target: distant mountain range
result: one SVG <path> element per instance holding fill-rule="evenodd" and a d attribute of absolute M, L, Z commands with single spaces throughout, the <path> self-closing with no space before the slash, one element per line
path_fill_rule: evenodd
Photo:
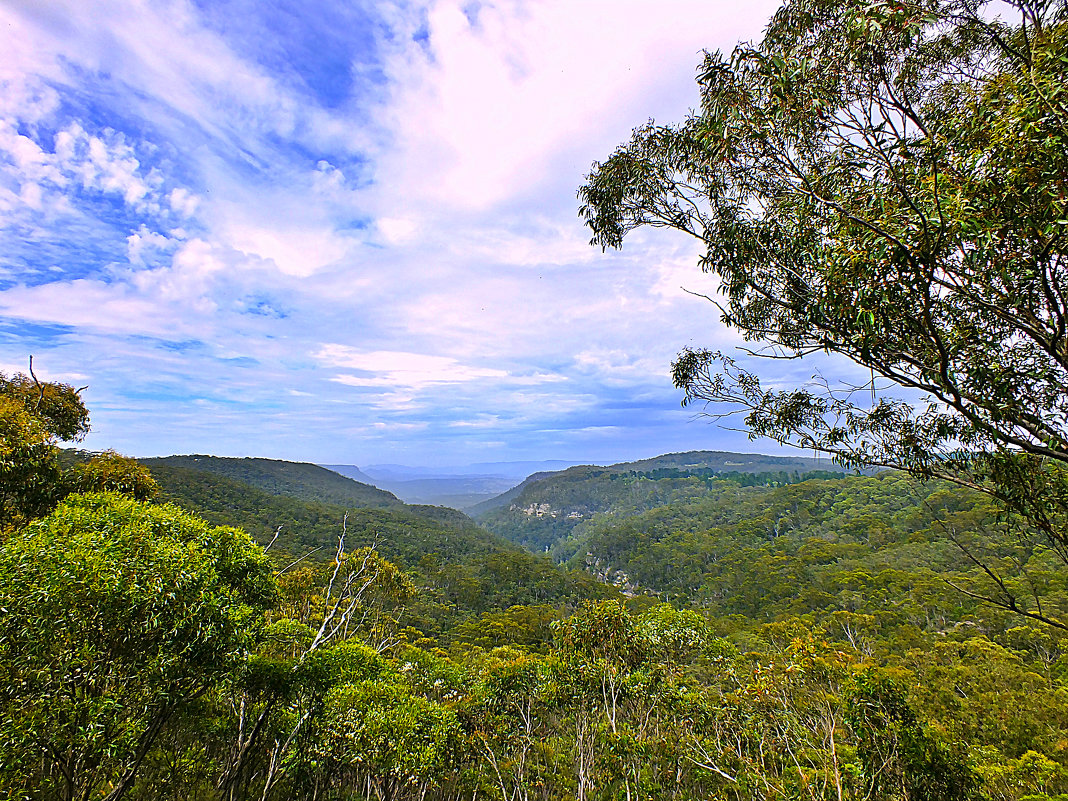
<path fill-rule="evenodd" d="M 378 464 L 361 468 L 354 465 L 327 464 L 321 466 L 350 478 L 386 490 L 407 503 L 439 505 L 464 510 L 496 497 L 510 489 L 533 473 L 562 470 L 575 463 L 558 460 L 532 461 L 487 462 L 463 466 L 429 467 L 417 467 L 394 464 Z"/>
<path fill-rule="evenodd" d="M 494 477 L 514 479 L 517 483 L 535 472 L 558 471 L 580 463 L 574 461 L 554 460 L 527 461 L 482 462 L 466 465 L 454 465 L 439 467 L 410 466 L 395 464 L 379 464 L 367 466 L 363 468 L 367 475 L 383 480 L 402 481 L 431 478 L 476 477 Z"/>
<path fill-rule="evenodd" d="M 356 481 L 366 484 L 374 486 L 374 479 L 354 465 L 320 465 L 320 467 L 329 470 Z"/>

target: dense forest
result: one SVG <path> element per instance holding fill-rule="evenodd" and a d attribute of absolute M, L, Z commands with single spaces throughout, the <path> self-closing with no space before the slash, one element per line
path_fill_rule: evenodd
<path fill-rule="evenodd" d="M 13 801 L 552 800 L 1066 801 L 1068 792 L 1068 228 L 1068 9 L 1064 2 L 1019 2 L 1010 21 L 995 19 L 983 2 L 793 0 L 774 15 L 761 42 L 706 55 L 698 73 L 701 107 L 678 126 L 646 125 L 591 173 L 578 195 L 595 244 L 614 248 L 640 226 L 670 227 L 702 241 L 701 267 L 719 278 L 724 322 L 780 360 L 826 351 L 850 358 L 872 376 L 868 385 L 781 387 L 720 352 L 684 349 L 672 375 L 687 403 L 727 404 L 757 436 L 827 456 L 817 462 L 698 452 L 535 475 L 472 513 L 412 504 L 314 465 L 202 455 L 145 460 L 73 450 L 90 429 L 80 389 L 28 375 L 0 375 L 0 798 Z M 917 403 L 886 391 L 891 384 L 925 398 Z"/>
<path fill-rule="evenodd" d="M 989 589 L 976 557 L 1021 565 L 1048 610 L 1066 607 L 1066 578 L 1039 544 L 1005 534 L 1005 517 L 983 494 L 890 472 L 871 476 L 777 470 L 771 462 L 762 473 L 717 472 L 691 453 L 689 466 L 651 462 L 583 468 L 533 478 L 500 503 L 540 533 L 539 521 L 585 509 L 580 521 L 547 543 L 558 559 L 533 554 L 452 509 L 405 505 L 319 467 L 274 461 L 179 457 L 138 463 L 118 456 L 36 447 L 24 435 L 24 471 L 6 470 L 0 656 L 5 674 L 0 785 L 9 798 L 786 798 L 1052 798 L 1068 790 L 1068 644 L 1052 630 L 974 598 Z M 30 417 L 66 437 L 86 420 L 74 389 L 49 383 Z M 27 411 L 36 386 L 18 375 L 4 381 L 4 403 Z M 527 541 L 514 519 L 500 532 Z"/>

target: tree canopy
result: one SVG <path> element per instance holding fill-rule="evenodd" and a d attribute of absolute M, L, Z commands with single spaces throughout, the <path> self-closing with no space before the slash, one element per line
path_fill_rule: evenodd
<path fill-rule="evenodd" d="M 34 377 L 18 374 L 9 378 L 0 372 L 0 531 L 16 527 L 45 512 L 54 500 L 60 480 L 60 472 L 56 459 L 56 441 L 81 439 L 89 431 L 89 415 L 75 388 L 61 383 L 41 383 Z"/>
<path fill-rule="evenodd" d="M 1064 557 L 1068 538 L 1068 16 L 1064 2 L 1017 1 L 1005 21 L 984 0 L 795 0 L 776 12 L 760 43 L 739 45 L 731 54 L 708 53 L 699 69 L 700 109 L 678 125 L 645 124 L 604 163 L 597 163 L 580 191 L 581 213 L 601 247 L 620 247 L 626 234 L 645 225 L 684 231 L 704 243 L 699 266 L 718 277 L 722 320 L 756 343 L 753 354 L 792 359 L 820 351 L 842 354 L 871 371 L 871 383 L 861 387 L 824 381 L 800 389 L 770 389 L 730 357 L 707 349 L 684 350 L 674 364 L 674 378 L 688 402 L 725 402 L 744 411 L 751 434 L 834 454 L 842 463 L 895 466 L 981 488 L 1027 518 Z M 925 405 L 888 395 L 878 377 L 924 394 Z"/>
<path fill-rule="evenodd" d="M 158 486 L 146 469 L 135 462 L 112 451 L 96 454 L 82 454 L 78 463 L 66 469 L 60 464 L 58 442 L 80 442 L 89 431 L 89 413 L 80 396 L 82 390 L 61 382 L 42 382 L 33 374 L 31 358 L 29 376 L 20 373 L 10 377 L 0 372 L 0 535 L 16 531 L 31 521 L 45 515 L 64 497 L 72 492 L 117 491 L 144 501 L 158 494 Z"/>
<path fill-rule="evenodd" d="M 240 529 L 215 527 L 170 505 L 149 505 L 113 493 L 73 495 L 47 517 L 12 535 L 0 550 L 0 670 L 4 688 L 0 695 L 0 739 L 5 757 L 0 774 L 0 788 L 35 790 L 56 798 L 120 797 L 130 788 L 140 763 L 171 716 L 184 704 L 204 693 L 235 667 L 251 643 L 256 623 L 275 597 L 276 585 L 265 553 Z"/>

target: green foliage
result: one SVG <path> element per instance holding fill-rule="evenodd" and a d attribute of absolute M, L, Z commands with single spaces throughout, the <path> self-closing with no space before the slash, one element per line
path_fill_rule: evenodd
<path fill-rule="evenodd" d="M 72 495 L 46 518 L 9 537 L 0 553 L 0 667 L 4 675 L 0 700 L 0 780 L 9 791 L 36 791 L 49 798 L 90 798 L 110 786 L 114 798 L 127 790 L 145 753 L 180 706 L 205 692 L 240 663 L 264 609 L 274 601 L 275 584 L 264 553 L 241 530 L 216 528 L 171 506 L 150 506 L 116 494 Z"/>
<path fill-rule="evenodd" d="M 116 491 L 144 501 L 158 495 L 158 486 L 145 468 L 113 451 L 97 454 L 77 453 L 74 459 L 57 449 L 58 441 L 78 441 L 89 431 L 89 415 L 76 389 L 66 384 L 40 381 L 20 374 L 9 378 L 0 373 L 0 537 L 46 514 L 69 493 Z"/>
<path fill-rule="evenodd" d="M 0 535 L 19 527 L 48 508 L 54 497 L 59 479 L 59 471 L 55 461 L 52 439 L 43 422 L 29 411 L 17 400 L 0 395 Z"/>
<path fill-rule="evenodd" d="M 342 641 L 325 649 L 312 652 L 299 665 L 298 678 L 301 683 L 314 688 L 323 695 L 333 687 L 363 681 L 374 681 L 389 670 L 386 660 L 364 643 L 356 639 Z"/>
<path fill-rule="evenodd" d="M 954 753 L 926 731 L 909 705 L 904 692 L 891 675 L 879 670 L 867 670 L 856 675 L 848 697 L 848 718 L 857 738 L 857 754 L 863 766 L 860 779 L 865 796 L 877 799 L 921 799 L 925 801 L 959 801 L 979 797 L 979 783 L 964 755 Z"/>
<path fill-rule="evenodd" d="M 316 752 L 325 775 L 336 782 L 341 774 L 349 774 L 348 783 L 358 783 L 362 778 L 387 798 L 422 798 L 427 789 L 447 781 L 460 740 L 460 728 L 455 713 L 439 704 L 414 695 L 398 684 L 366 681 L 341 685 L 327 697 L 322 730 Z"/>
<path fill-rule="evenodd" d="M 30 376 L 19 374 L 10 377 L 0 374 L 0 395 L 17 403 L 38 419 L 49 436 L 59 441 L 79 441 L 89 432 L 89 414 L 80 397 L 80 391 L 69 385 L 56 382 L 41 382 Z"/>
<path fill-rule="evenodd" d="M 1064 728 L 1068 725 L 1068 696 L 1060 682 L 1052 682 L 1040 673 L 1041 664 L 1030 661 L 982 635 L 974 635 L 965 639 L 937 642 L 927 648 L 908 651 L 898 657 L 917 675 L 912 695 L 917 705 L 939 722 L 945 737 L 955 742 L 984 744 L 1017 759 L 1030 750 L 1057 753 Z"/>
<path fill-rule="evenodd" d="M 9 378 L 0 372 L 0 536 L 45 513 L 62 495 L 60 470 L 57 460 L 56 442 L 64 440 L 79 440 L 88 432 L 89 417 L 76 389 L 66 384 L 41 382 L 21 374 Z"/>
<path fill-rule="evenodd" d="M 552 623 L 560 618 L 560 612 L 552 606 L 541 604 L 532 606 L 514 605 L 505 610 L 485 612 L 458 625 L 450 633 L 451 640 L 466 646 L 476 646 L 489 650 L 503 646 L 523 646 L 532 650 L 544 650 L 553 640 Z"/>
<path fill-rule="evenodd" d="M 732 648 L 728 643 L 713 636 L 707 619 L 694 610 L 676 609 L 669 604 L 659 604 L 643 614 L 638 623 L 638 634 L 654 655 L 654 659 L 661 665 L 684 665 L 694 662 L 699 656 L 709 654 L 720 656 L 730 654 Z"/>
<path fill-rule="evenodd" d="M 64 480 L 71 492 L 83 493 L 96 492 L 117 492 L 142 501 L 155 499 L 160 494 L 160 488 L 146 467 L 137 461 L 109 450 L 102 453 L 91 455 L 87 461 L 79 461 L 71 469 Z"/>
<path fill-rule="evenodd" d="M 597 603 L 587 603 L 572 616 L 558 625 L 559 644 L 562 650 L 579 658 L 627 667 L 635 666 L 648 657 L 647 643 L 640 635 L 624 605 L 618 601 L 606 601 Z"/>

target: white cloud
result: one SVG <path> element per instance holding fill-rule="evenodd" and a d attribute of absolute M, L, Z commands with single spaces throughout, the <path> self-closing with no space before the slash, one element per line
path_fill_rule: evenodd
<path fill-rule="evenodd" d="M 73 175 L 84 188 L 119 194 L 127 205 L 136 206 L 161 182 L 159 175 L 151 171 L 146 175 L 132 149 L 122 135 L 108 130 L 108 139 L 88 134 L 79 124 L 73 123 L 55 136 L 55 159 L 64 173 Z"/>
<path fill-rule="evenodd" d="M 209 242 L 201 239 L 195 239 L 181 244 L 169 265 L 157 269 L 134 272 L 129 282 L 140 291 L 141 296 L 150 301 L 179 302 L 191 306 L 190 311 L 213 313 L 217 308 L 215 288 L 215 279 L 225 270 L 235 268 L 233 262 L 225 260 Z"/>
<path fill-rule="evenodd" d="M 419 225 L 413 220 L 404 218 L 382 217 L 377 220 L 378 229 L 388 243 L 397 245 L 412 241 Z"/>
<path fill-rule="evenodd" d="M 42 366 L 39 360 L 35 360 L 33 367 L 33 373 L 40 381 L 49 382 L 58 382 L 72 384 L 86 380 L 87 375 L 81 372 L 65 371 L 59 372 L 47 366 Z M 0 373 L 10 377 L 16 374 L 30 375 L 29 359 L 21 363 L 7 362 L 0 362 Z"/>
<path fill-rule="evenodd" d="M 333 380 L 353 387 L 387 387 L 420 390 L 433 385 L 456 384 L 482 379 L 508 377 L 508 372 L 497 369 L 465 365 L 453 358 L 426 354 L 391 351 L 362 352 L 352 347 L 338 344 L 327 344 L 314 355 L 321 362 L 332 367 L 353 369 L 359 371 L 362 375 L 345 374 L 336 376 Z"/>
<path fill-rule="evenodd" d="M 562 167 L 567 181 L 577 182 L 592 159 L 602 157 L 633 126 L 652 114 L 680 115 L 696 100 L 692 77 L 701 48 L 730 47 L 741 36 L 751 35 L 779 3 L 765 2 L 718 8 L 700 0 L 676 0 L 658 3 L 654 12 L 647 3 L 598 0 L 535 3 L 509 0 L 478 5 L 476 23 L 468 18 L 469 7 L 460 0 L 444 0 L 427 5 L 427 47 L 413 42 L 395 54 L 388 67 L 397 85 L 387 109 L 386 124 L 396 135 L 397 149 L 385 154 L 378 168 L 391 198 L 406 197 L 431 215 L 439 208 L 481 211 L 560 177 Z"/>
<path fill-rule="evenodd" d="M 56 184 L 65 184 L 64 176 L 55 164 L 52 155 L 44 151 L 38 144 L 28 137 L 17 132 L 12 120 L 8 119 L 0 127 L 0 148 L 8 157 L 19 172 L 29 181 L 37 181 L 46 180 Z"/>
<path fill-rule="evenodd" d="M 500 429 L 506 422 L 500 415 L 482 414 L 471 419 L 455 420 L 448 423 L 448 426 L 454 428 L 479 429 Z"/>
<path fill-rule="evenodd" d="M 28 210 L 48 213 L 53 216 L 74 214 L 71 191 L 80 190 L 119 198 L 130 210 L 144 214 L 159 214 L 166 200 L 162 195 L 163 176 L 153 168 L 142 165 L 134 149 L 123 134 L 106 128 L 98 135 L 88 133 L 79 122 L 71 122 L 56 133 L 49 146 L 45 147 L 16 129 L 35 111 L 23 109 L 21 113 L 0 120 L 0 165 L 7 161 L 1 180 L 17 190 L 20 203 L 9 202 L 5 211 L 15 214 Z M 174 189 L 171 196 L 186 190 Z"/>
<path fill-rule="evenodd" d="M 128 334 L 176 335 L 196 327 L 183 325 L 180 317 L 160 318 L 158 303 L 138 296 L 127 289 L 94 279 L 78 279 L 67 282 L 13 287 L 0 294 L 0 315 L 11 318 L 78 327 L 89 330 Z"/>
<path fill-rule="evenodd" d="M 268 228 L 254 223 L 230 222 L 221 233 L 235 249 L 269 260 L 284 274 L 294 276 L 308 276 L 342 259 L 349 251 L 351 243 L 328 227 L 286 226 L 279 223 Z"/>
<path fill-rule="evenodd" d="M 664 364 L 656 358 L 650 358 L 644 354 L 628 350 L 598 348 L 583 350 L 574 355 L 574 363 L 581 371 L 593 374 L 602 380 L 612 380 L 625 382 L 637 380 L 647 380 L 664 376 Z"/>
<path fill-rule="evenodd" d="M 170 207 L 175 213 L 182 217 L 191 217 L 196 210 L 201 199 L 184 187 L 177 187 L 172 190 L 167 199 Z"/>
<path fill-rule="evenodd" d="M 143 265 L 171 249 L 178 242 L 178 238 L 172 238 L 150 230 L 143 223 L 137 231 L 127 236 L 127 255 L 131 264 Z"/>

